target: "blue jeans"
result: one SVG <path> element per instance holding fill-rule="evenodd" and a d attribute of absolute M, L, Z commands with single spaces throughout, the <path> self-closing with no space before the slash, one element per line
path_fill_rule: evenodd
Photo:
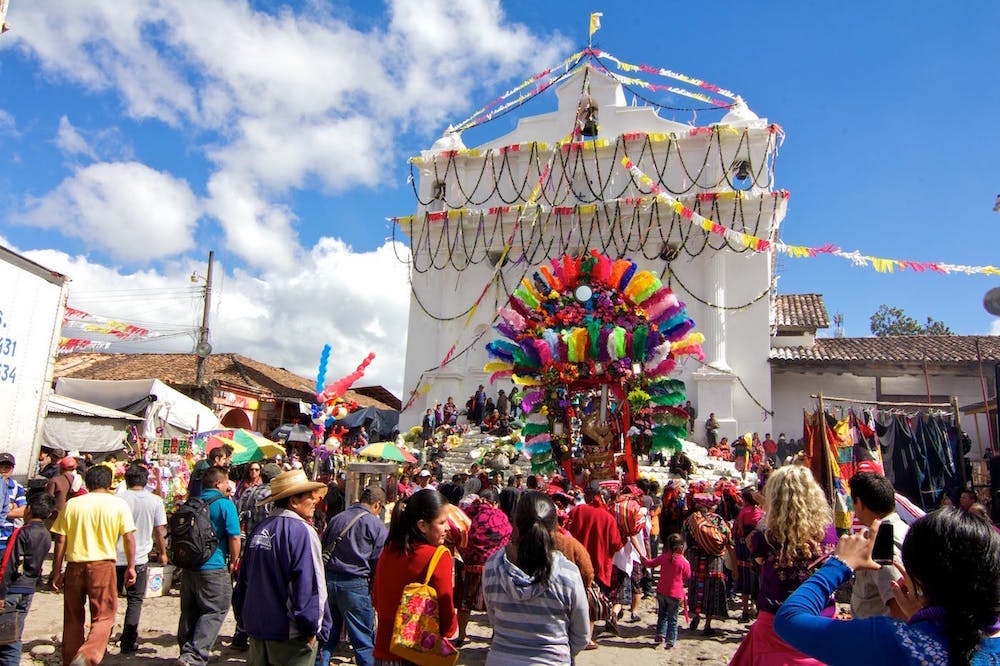
<path fill-rule="evenodd" d="M 21 662 L 21 649 L 22 645 L 21 640 L 13 643 L 4 645 L 0 645 L 0 666 L 19 666 Z M 32 603 L 33 597 L 33 593 L 27 593 L 23 594 L 15 593 L 8 593 L 6 596 L 6 604 L 11 607 L 15 608 L 18 612 L 26 614 L 21 617 L 23 630 L 23 622 Z"/>
<path fill-rule="evenodd" d="M 681 599 L 661 595 L 657 594 L 658 607 L 657 612 L 657 624 L 656 635 L 663 638 L 666 643 L 673 644 L 677 642 L 679 613 L 681 603 Z"/>
<path fill-rule="evenodd" d="M 316 661 L 316 666 L 328 666 L 332 654 L 338 646 L 342 628 L 346 625 L 347 633 L 354 650 L 356 666 L 373 666 L 373 655 L 375 616 L 367 580 L 361 577 L 336 574 L 327 571 L 328 598 L 332 619 L 332 625 L 329 638 L 319 649 Z"/>

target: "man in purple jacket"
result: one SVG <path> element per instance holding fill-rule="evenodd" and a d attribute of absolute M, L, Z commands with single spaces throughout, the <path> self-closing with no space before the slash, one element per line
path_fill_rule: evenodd
<path fill-rule="evenodd" d="M 318 643 L 325 641 L 330 631 L 331 621 L 319 538 L 312 525 L 316 504 L 327 492 L 323 483 L 310 482 L 302 469 L 282 472 L 271 481 L 271 494 L 259 503 L 274 502 L 274 511 L 249 534 L 234 593 L 233 605 L 237 620 L 250 637 L 249 665 L 312 666 L 315 662 Z"/>
<path fill-rule="evenodd" d="M 331 553 L 326 568 L 329 604 L 332 620 L 332 629 L 328 640 L 320 646 L 316 666 L 329 666 L 332 652 L 338 648 L 342 627 L 346 627 L 354 651 L 356 666 L 372 666 L 375 635 L 375 616 L 370 591 L 370 582 L 387 537 L 387 528 L 379 517 L 386 500 L 386 494 L 378 484 L 371 484 L 362 491 L 358 502 L 349 507 L 330 521 L 322 537 L 323 551 Z"/>

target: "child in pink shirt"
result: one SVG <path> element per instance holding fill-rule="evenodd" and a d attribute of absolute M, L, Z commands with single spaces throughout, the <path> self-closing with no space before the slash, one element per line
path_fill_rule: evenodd
<path fill-rule="evenodd" d="M 657 587 L 658 609 L 655 641 L 657 645 L 663 640 L 665 649 L 671 649 L 677 640 L 679 613 L 685 595 L 684 586 L 691 576 L 691 568 L 689 562 L 683 555 L 685 548 L 684 538 L 680 534 L 672 533 L 667 538 L 665 552 L 655 559 L 644 558 L 643 562 L 646 567 L 651 568 L 661 567 L 660 575 Z"/>

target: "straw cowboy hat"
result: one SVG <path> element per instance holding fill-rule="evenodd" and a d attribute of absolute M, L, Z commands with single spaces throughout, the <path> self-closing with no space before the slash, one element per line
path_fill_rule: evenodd
<path fill-rule="evenodd" d="M 302 468 L 283 472 L 274 477 L 270 483 L 270 494 L 257 503 L 260 506 L 285 498 L 312 491 L 319 491 L 321 496 L 325 496 L 328 487 L 322 483 L 309 481 Z"/>

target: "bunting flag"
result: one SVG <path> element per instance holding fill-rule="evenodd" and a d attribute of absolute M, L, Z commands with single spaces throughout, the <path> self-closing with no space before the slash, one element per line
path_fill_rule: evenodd
<path fill-rule="evenodd" d="M 459 132 L 491 120 L 497 115 L 542 92 L 558 80 L 567 75 L 583 56 L 585 51 L 579 51 L 566 58 L 563 62 L 556 66 L 544 70 L 523 81 L 513 88 L 488 103 L 476 111 L 463 121 L 455 125 L 454 129 Z M 534 89 L 509 102 L 509 98 L 535 84 Z"/>
<path fill-rule="evenodd" d="M 85 351 L 85 350 L 100 351 L 107 350 L 110 346 L 110 341 L 96 341 L 87 339 L 60 337 L 58 346 L 57 353 L 67 353 Z"/>
<path fill-rule="evenodd" d="M 831 243 L 816 247 L 789 245 L 779 241 L 774 242 L 731 229 L 697 213 L 669 194 L 635 165 L 630 158 L 624 157 L 621 164 L 661 202 L 670 206 L 679 217 L 709 233 L 724 237 L 731 242 L 757 252 L 766 252 L 770 249 L 793 258 L 811 258 L 823 255 L 830 255 L 849 260 L 857 267 L 869 267 L 880 273 L 892 273 L 907 270 L 920 273 L 929 271 L 942 274 L 989 275 L 1000 275 L 1000 269 L 993 265 L 975 266 L 937 262 L 921 262 L 877 257 L 863 254 L 858 251 L 845 251 Z"/>
<path fill-rule="evenodd" d="M 683 82 L 689 85 L 696 86 L 733 100 L 739 96 L 735 93 L 707 82 L 662 68 L 657 68 L 646 65 L 635 65 L 627 63 L 604 51 L 596 49 L 588 49 L 583 53 L 601 59 L 608 60 L 614 63 L 619 70 L 633 72 L 642 72 L 661 76 Z"/>
<path fill-rule="evenodd" d="M 525 80 L 479 109 L 466 119 L 454 125 L 454 130 L 460 132 L 491 120 L 508 110 L 536 96 L 567 76 L 587 57 L 595 61 L 606 60 L 613 63 L 620 72 L 636 72 L 668 78 L 728 99 L 724 101 L 703 93 L 698 93 L 675 86 L 664 86 L 633 77 L 623 77 L 618 80 L 624 84 L 641 87 L 652 91 L 673 93 L 699 100 L 721 108 L 729 108 L 738 96 L 733 92 L 702 80 L 662 68 L 627 63 L 607 52 L 589 47 L 571 55 L 558 65 L 544 70 Z M 590 14 L 589 39 L 600 29 L 602 12 Z M 608 71 L 602 63 L 597 63 L 601 69 Z"/>
<path fill-rule="evenodd" d="M 67 305 L 64 310 L 62 329 L 68 333 L 61 337 L 57 349 L 58 354 L 89 350 L 96 351 L 108 350 L 112 342 L 123 342 L 158 337 L 163 334 L 124 321 L 91 314 Z M 85 334 L 110 337 L 114 340 L 95 340 L 80 334 L 76 335 L 68 334 L 72 331 L 80 331 Z"/>
<path fill-rule="evenodd" d="M 619 82 L 626 85 L 630 85 L 646 89 L 655 92 L 666 92 L 676 94 L 720 107 L 729 108 L 733 103 L 727 101 L 718 99 L 702 93 L 690 91 L 675 86 L 651 83 L 641 79 L 629 77 L 614 73 L 609 73 Z"/>
<path fill-rule="evenodd" d="M 144 338 L 151 335 L 151 330 L 121 321 L 90 314 L 81 310 L 66 306 L 63 321 L 63 329 L 69 329 L 82 330 L 89 333 L 108 335 L 115 337 L 123 341 L 138 338 Z"/>

